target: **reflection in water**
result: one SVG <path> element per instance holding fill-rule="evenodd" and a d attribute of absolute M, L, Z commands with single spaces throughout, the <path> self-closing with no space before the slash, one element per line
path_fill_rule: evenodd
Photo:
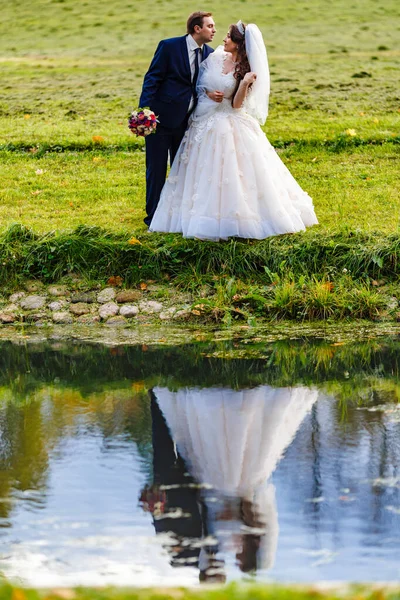
<path fill-rule="evenodd" d="M 288 341 L 255 346 L 238 341 L 211 346 L 203 344 L 177 348 L 110 348 L 85 345 L 0 345 L 0 572 L 31 585 L 192 585 L 202 581 L 224 581 L 251 575 L 260 580 L 300 581 L 329 580 L 398 580 L 398 554 L 400 550 L 400 342 L 392 339 L 380 344 L 338 345 L 320 341 Z"/>
<path fill-rule="evenodd" d="M 317 391 L 303 387 L 274 389 L 268 386 L 261 386 L 257 388 L 237 391 L 225 388 L 197 389 L 185 388 L 176 392 L 158 386 L 150 392 L 153 424 L 153 451 L 154 485 L 144 490 L 141 497 L 145 509 L 153 513 L 156 533 L 167 532 L 173 537 L 169 540 L 172 565 L 198 565 L 200 572 L 200 580 L 225 580 L 223 565 L 224 550 L 233 550 L 241 572 L 255 572 L 257 568 L 268 569 L 273 565 L 277 543 L 278 525 L 274 486 L 269 480 L 284 452 L 293 439 L 305 416 L 317 399 Z"/>

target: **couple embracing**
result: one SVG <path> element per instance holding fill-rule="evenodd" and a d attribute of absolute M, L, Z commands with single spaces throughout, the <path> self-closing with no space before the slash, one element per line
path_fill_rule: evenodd
<path fill-rule="evenodd" d="M 270 236 L 301 231 L 307 226 L 318 223 L 311 199 L 300 187 L 278 156 L 261 129 L 267 117 L 270 83 L 267 55 L 261 32 L 255 24 L 245 25 L 242 21 L 230 26 L 221 46 L 214 51 L 209 45 L 216 32 L 212 13 L 196 12 L 189 16 L 186 36 L 168 39 L 160 42 L 143 83 L 140 106 L 149 106 L 159 118 L 156 134 L 146 137 L 146 223 L 151 231 L 182 233 L 184 237 L 217 240 L 233 237 L 263 239 Z M 169 177 L 165 182 L 169 155 L 171 166 Z"/>

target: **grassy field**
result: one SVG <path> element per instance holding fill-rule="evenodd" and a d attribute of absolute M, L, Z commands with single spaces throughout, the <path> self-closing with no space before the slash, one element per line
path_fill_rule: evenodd
<path fill-rule="evenodd" d="M 228 599 L 233 600 L 339 600 L 343 597 L 347 600 L 399 600 L 400 596 L 399 590 L 394 588 L 385 590 L 380 588 L 373 589 L 363 588 L 359 586 L 352 588 L 342 588 L 342 590 L 320 591 L 313 588 L 287 588 L 271 586 L 230 586 L 226 588 L 216 587 L 200 591 L 194 590 L 173 589 L 153 590 L 119 590 L 111 588 L 106 589 L 80 588 L 76 590 L 57 589 L 48 591 L 26 590 L 9 585 L 5 585 L 0 588 L 0 600 L 137 600 L 224 600 Z"/>
<path fill-rule="evenodd" d="M 97 225 L 113 231 L 126 230 L 142 230 L 143 208 L 145 202 L 144 171 L 144 152 L 115 151 L 111 152 L 94 151 L 47 153 L 35 159 L 25 152 L 0 151 L 0 175 L 2 190 L 0 209 L 1 223 L 20 222 L 40 233 L 74 227 L 80 224 Z M 320 222 L 319 230 L 351 229 L 358 228 L 367 231 L 378 230 L 389 233 L 395 231 L 399 220 L 400 185 L 397 146 L 392 143 L 374 146 L 362 146 L 337 152 L 324 148 L 307 147 L 303 148 L 290 147 L 282 151 L 281 155 L 295 176 L 315 201 Z"/>
<path fill-rule="evenodd" d="M 148 3 L 96 0 L 43 0 L 0 2 L 0 63 L 1 75 L 0 98 L 0 228 L 19 221 L 39 232 L 74 228 L 77 224 L 98 225 L 114 231 L 143 231 L 144 159 L 141 144 L 128 131 L 125 120 L 130 109 L 136 105 L 142 80 L 158 39 L 183 33 L 187 14 L 196 7 L 188 2 L 159 0 Z M 398 230 L 399 215 L 398 202 L 400 184 L 396 168 L 399 150 L 400 97 L 398 88 L 400 8 L 396 0 L 386 0 L 380 6 L 371 0 L 327 2 L 288 0 L 277 4 L 235 0 L 228 5 L 218 0 L 211 5 L 218 28 L 215 45 L 221 40 L 230 22 L 240 19 L 260 24 L 269 52 L 272 86 L 270 113 L 265 129 L 270 140 L 282 150 L 282 157 L 307 191 L 313 196 L 323 232 L 355 228 L 392 233 Z"/>

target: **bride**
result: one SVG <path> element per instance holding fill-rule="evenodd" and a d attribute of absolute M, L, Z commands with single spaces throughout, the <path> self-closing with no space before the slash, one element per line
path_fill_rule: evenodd
<path fill-rule="evenodd" d="M 201 65 L 197 85 L 198 102 L 163 189 L 158 206 L 150 226 L 150 231 L 171 232 L 182 232 L 184 237 L 214 240 L 225 239 L 232 236 L 246 238 L 263 239 L 270 236 L 301 231 L 307 226 L 318 223 L 311 199 L 300 187 L 278 156 L 259 126 L 265 122 L 268 113 L 269 75 L 267 56 L 260 29 L 254 24 L 246 25 L 240 21 L 235 25 L 231 25 L 223 46 L 218 47 Z"/>

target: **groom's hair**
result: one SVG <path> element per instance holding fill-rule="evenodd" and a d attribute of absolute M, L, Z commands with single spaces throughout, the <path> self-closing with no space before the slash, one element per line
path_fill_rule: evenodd
<path fill-rule="evenodd" d="M 195 33 L 195 26 L 199 26 L 201 29 L 203 26 L 203 22 L 205 17 L 209 17 L 213 14 L 210 12 L 197 11 L 189 15 L 187 22 L 187 34 L 191 34 Z"/>

